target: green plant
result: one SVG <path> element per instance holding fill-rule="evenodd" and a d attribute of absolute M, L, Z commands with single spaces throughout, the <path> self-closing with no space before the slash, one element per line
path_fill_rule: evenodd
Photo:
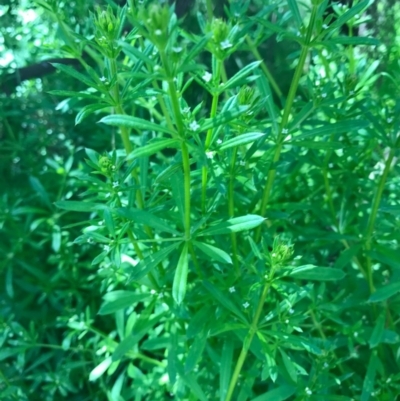
<path fill-rule="evenodd" d="M 73 245 L 67 242 L 68 229 L 57 223 L 68 247 L 79 249 L 82 267 L 92 272 L 87 280 L 77 273 L 86 291 L 97 284 L 95 301 L 83 300 L 60 315 L 63 343 L 50 346 L 79 357 L 78 372 L 84 371 L 89 383 L 77 375 L 73 364 L 65 364 L 71 377 L 66 386 L 52 386 L 52 394 L 84 393 L 85 399 L 134 400 L 257 400 L 394 400 L 399 395 L 398 324 L 399 279 L 397 153 L 399 148 L 397 83 L 387 83 L 399 70 L 379 70 L 379 51 L 374 62 L 364 48 L 379 45 L 377 38 L 352 36 L 370 2 L 358 1 L 350 8 L 335 6 L 336 16 L 323 16 L 328 2 L 314 0 L 306 4 L 232 1 L 227 9 L 227 21 L 213 18 L 211 1 L 197 15 L 199 35 L 184 29 L 169 6 L 131 2 L 124 8 L 110 6 L 92 15 L 93 39 L 82 38 L 63 22 L 63 36 L 75 58 L 84 47 L 94 62 L 81 59 L 84 73 L 62 64 L 55 65 L 60 72 L 88 87 L 80 91 L 54 89 L 50 94 L 87 102 L 76 115 L 76 124 L 101 113 L 107 114 L 89 128 L 98 135 L 119 133 L 108 149 L 85 149 L 85 163 L 78 164 L 70 177 L 68 198 L 61 199 L 66 187 L 61 185 L 56 199 L 57 219 L 67 219 L 69 227 L 81 229 Z M 260 47 L 274 33 L 277 39 L 295 43 L 295 51 L 290 54 L 294 72 L 287 95 L 262 58 Z M 47 347 L 28 337 L 21 343 L 9 341 L 11 354 L 31 345 Z M 44 197 L 40 183 L 33 180 L 32 186 Z M 349 37 L 339 33 L 343 25 L 349 26 Z M 47 5 L 47 11 L 55 18 L 56 8 Z M 74 212 L 85 215 L 80 222 Z M 104 299 L 99 307 L 98 291 Z"/>

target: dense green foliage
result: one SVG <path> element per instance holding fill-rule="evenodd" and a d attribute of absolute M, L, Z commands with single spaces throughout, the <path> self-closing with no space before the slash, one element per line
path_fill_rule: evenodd
<path fill-rule="evenodd" d="M 351 8 L 327 1 L 261 0 L 227 2 L 224 18 L 214 18 L 212 1 L 197 2 L 189 14 L 179 21 L 172 7 L 156 2 L 129 1 L 123 8 L 112 2 L 95 8 L 83 0 L 62 4 L 49 0 L 12 2 L 0 8 L 0 60 L 4 71 L 0 83 L 8 82 L 13 69 L 48 58 L 75 57 L 79 67 L 55 62 L 57 74 L 25 81 L 0 96 L 0 253 L 0 400 L 173 401 L 381 400 L 394 401 L 400 396 L 400 273 L 399 228 L 400 66 L 397 59 L 400 48 L 400 7 L 396 4 L 382 17 L 386 2 L 354 1 Z M 374 17 L 391 22 L 376 29 Z"/>

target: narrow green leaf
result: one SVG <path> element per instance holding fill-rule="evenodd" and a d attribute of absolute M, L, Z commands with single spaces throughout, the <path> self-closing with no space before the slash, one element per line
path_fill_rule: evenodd
<path fill-rule="evenodd" d="M 329 26 L 329 30 L 332 30 L 340 27 L 343 25 L 357 14 L 360 14 L 363 10 L 365 8 L 371 3 L 370 0 L 364 0 L 359 3 L 347 11 Z"/>
<path fill-rule="evenodd" d="M 325 45 L 332 44 L 356 45 L 377 46 L 381 43 L 378 39 L 370 37 L 358 37 L 338 36 L 340 37 L 335 37 L 323 42 Z"/>
<path fill-rule="evenodd" d="M 42 184 L 39 179 L 33 176 L 29 176 L 29 180 L 32 187 L 39 196 L 42 202 L 51 209 L 53 208 L 52 204 L 51 204 L 49 196 L 45 188 Z"/>
<path fill-rule="evenodd" d="M 261 94 L 272 123 L 273 132 L 277 134 L 279 129 L 278 122 L 278 112 L 276 106 L 274 102 L 273 97 L 271 90 L 270 85 L 265 75 L 260 73 L 260 75 L 257 81 L 257 86 Z"/>
<path fill-rule="evenodd" d="M 193 241 L 193 244 L 212 259 L 213 259 L 221 263 L 227 263 L 232 264 L 232 261 L 230 256 L 224 251 L 218 248 L 211 245 L 196 241 Z"/>
<path fill-rule="evenodd" d="M 302 25 L 302 20 L 298 6 L 297 1 L 298 0 L 287 0 L 288 5 L 291 11 L 295 21 L 296 25 L 297 28 L 299 29 Z"/>
<path fill-rule="evenodd" d="M 304 265 L 302 266 L 296 267 L 291 270 L 290 276 L 299 279 L 311 280 L 320 281 L 334 281 L 343 279 L 345 275 L 343 271 L 338 269 L 326 267 L 319 267 L 312 265 Z"/>
<path fill-rule="evenodd" d="M 384 330 L 385 328 L 386 310 L 382 312 L 381 313 L 376 321 L 376 323 L 373 331 L 369 340 L 370 349 L 371 348 L 373 348 L 382 343 Z"/>
<path fill-rule="evenodd" d="M 247 144 L 253 142 L 262 137 L 266 135 L 265 133 L 253 132 L 251 133 L 243 134 L 228 140 L 225 142 L 220 146 L 220 150 L 225 150 L 234 147 Z"/>
<path fill-rule="evenodd" d="M 56 69 L 61 71 L 75 78 L 84 83 L 90 87 L 92 87 L 97 88 L 97 87 L 96 83 L 89 78 L 83 74 L 80 73 L 73 68 L 69 66 L 63 64 L 55 63 L 51 63 Z"/>
<path fill-rule="evenodd" d="M 293 363 L 289 357 L 283 349 L 279 349 L 279 351 L 281 355 L 284 366 L 290 377 L 296 384 L 297 382 L 297 373 L 295 365 Z"/>
<path fill-rule="evenodd" d="M 366 120 L 346 120 L 348 121 L 343 121 L 331 124 L 324 122 L 324 125 L 320 127 L 314 128 L 311 130 L 304 130 L 303 133 L 294 137 L 294 140 L 297 140 L 311 136 L 315 137 L 334 134 L 350 133 L 351 132 L 358 131 L 359 129 L 366 128 L 370 123 Z"/>
<path fill-rule="evenodd" d="M 228 123 L 244 113 L 248 108 L 248 106 L 240 106 L 233 108 L 228 111 L 221 113 L 216 117 L 208 119 L 206 119 L 204 123 L 201 126 L 201 130 L 205 131 L 206 130 L 213 128 L 215 128 Z"/>
<path fill-rule="evenodd" d="M 377 356 L 377 352 L 373 351 L 370 358 L 368 366 L 366 375 L 364 379 L 362 392 L 361 396 L 360 401 L 368 401 L 371 397 L 374 387 L 374 385 L 376 373 L 378 366 L 379 360 Z"/>
<path fill-rule="evenodd" d="M 284 385 L 269 391 L 251 400 L 252 401 L 284 401 L 286 400 L 296 392 L 296 388 L 291 386 L 285 385 Z"/>
<path fill-rule="evenodd" d="M 258 67 L 261 63 L 261 61 L 256 61 L 251 63 L 243 68 L 227 81 L 224 85 L 220 87 L 220 92 L 226 91 L 226 90 L 238 85 L 249 73 Z"/>
<path fill-rule="evenodd" d="M 120 208 L 116 210 L 117 214 L 128 219 L 128 220 L 132 221 L 137 224 L 145 225 L 156 229 L 162 232 L 167 232 L 173 234 L 179 235 L 180 233 L 175 229 L 167 222 L 151 213 L 140 209 L 128 208 Z"/>
<path fill-rule="evenodd" d="M 172 294 L 174 299 L 177 304 L 181 304 L 184 299 L 186 292 L 187 283 L 188 267 L 188 245 L 186 242 L 183 247 L 182 252 L 179 259 L 175 274 L 173 283 Z"/>
<path fill-rule="evenodd" d="M 176 249 L 180 243 L 179 242 L 153 253 L 146 257 L 137 264 L 133 270 L 130 275 L 130 280 L 139 280 L 156 267 L 156 266 L 164 261 L 170 253 Z"/>
<path fill-rule="evenodd" d="M 192 394 L 196 396 L 200 401 L 209 401 L 209 399 L 204 393 L 193 374 L 184 374 L 180 376 L 181 378 L 184 382 L 190 389 Z"/>
<path fill-rule="evenodd" d="M 180 143 L 178 140 L 172 139 L 159 139 L 144 146 L 142 146 L 136 149 L 127 156 L 127 161 L 136 158 L 143 157 L 147 157 L 152 155 L 164 149 L 169 148 L 174 148 L 179 147 Z"/>
<path fill-rule="evenodd" d="M 91 371 L 89 375 L 89 381 L 94 381 L 96 380 L 103 375 L 106 370 L 108 369 L 112 362 L 112 358 L 110 357 L 109 357 L 104 360 Z"/>
<path fill-rule="evenodd" d="M 107 206 L 103 204 L 98 204 L 90 202 L 76 201 L 57 201 L 59 202 L 55 202 L 56 207 L 66 210 L 70 211 L 83 212 L 90 212 L 98 210 L 104 210 Z"/>
<path fill-rule="evenodd" d="M 247 320 L 245 316 L 230 299 L 225 296 L 221 291 L 208 281 L 204 281 L 203 284 L 204 286 L 217 301 L 227 309 L 234 313 L 235 315 L 239 317 L 242 321 L 247 322 Z"/>
<path fill-rule="evenodd" d="M 115 238 L 116 235 L 115 230 L 115 225 L 111 211 L 109 208 L 105 208 L 107 209 L 104 209 L 103 216 L 105 223 L 105 225 L 110 235 Z"/>
<path fill-rule="evenodd" d="M 99 100 L 100 96 L 99 95 L 84 93 L 86 92 L 79 92 L 63 90 L 52 90 L 46 92 L 52 95 L 75 98 L 83 98 L 95 100 Z"/>
<path fill-rule="evenodd" d="M 151 295 L 147 294 L 140 294 L 129 291 L 119 290 L 108 293 L 103 297 L 104 301 L 100 308 L 98 315 L 104 315 L 109 314 L 133 305 L 134 304 L 148 298 Z"/>
<path fill-rule="evenodd" d="M 99 122 L 109 125 L 116 126 L 122 126 L 126 127 L 133 128 L 139 131 L 143 130 L 147 130 L 151 131 L 168 133 L 173 135 L 175 132 L 166 127 L 151 122 L 141 118 L 125 115 L 113 114 L 115 115 L 110 115 L 102 118 Z"/>
<path fill-rule="evenodd" d="M 230 339 L 225 339 L 222 350 L 220 369 L 220 401 L 224 401 L 227 393 L 231 375 L 232 364 L 233 358 L 233 341 Z"/>
<path fill-rule="evenodd" d="M 396 281 L 398 282 L 393 282 L 377 289 L 369 298 L 369 302 L 379 302 L 384 301 L 400 292 L 400 281 Z"/>
<path fill-rule="evenodd" d="M 286 143 L 289 145 L 301 147 L 309 149 L 319 149 L 323 150 L 340 149 L 346 148 L 347 149 L 352 148 L 345 143 L 343 142 L 338 142 L 326 141 L 328 142 L 320 141 L 290 141 Z"/>
<path fill-rule="evenodd" d="M 75 125 L 77 125 L 81 122 L 88 116 L 98 110 L 100 110 L 109 107 L 109 105 L 103 103 L 100 103 L 96 104 L 91 104 L 83 107 L 78 113 L 75 118 Z"/>
<path fill-rule="evenodd" d="M 196 336 L 189 350 L 185 364 L 185 369 L 184 367 L 185 374 L 192 372 L 196 367 L 203 353 L 206 343 L 207 337 L 204 333 L 203 335 Z"/>
<path fill-rule="evenodd" d="M 225 234 L 233 232 L 238 232 L 252 229 L 260 225 L 266 218 L 256 215 L 247 215 L 242 217 L 233 218 L 221 223 L 211 226 L 199 234 L 199 236 L 208 235 L 216 235 Z"/>

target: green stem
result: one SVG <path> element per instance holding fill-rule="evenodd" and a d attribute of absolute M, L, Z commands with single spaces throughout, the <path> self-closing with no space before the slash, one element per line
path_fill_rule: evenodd
<path fill-rule="evenodd" d="M 190 158 L 185 136 L 185 129 L 180 108 L 178 95 L 169 63 L 168 59 L 166 56 L 165 51 L 160 49 L 160 57 L 167 76 L 168 84 L 168 88 L 178 134 L 181 140 L 181 148 L 184 177 L 184 206 L 185 204 L 184 216 L 185 238 L 189 241 L 191 234 L 191 202 L 190 193 L 191 189 L 190 170 Z"/>
<path fill-rule="evenodd" d="M 248 45 L 255 58 L 259 61 L 261 61 L 261 65 L 260 66 L 264 74 L 271 85 L 273 89 L 279 98 L 282 99 L 283 97 L 282 91 L 269 70 L 266 64 L 257 47 L 248 35 L 246 39 Z"/>
<path fill-rule="evenodd" d="M 250 347 L 255 334 L 257 332 L 259 319 L 263 310 L 263 307 L 270 288 L 271 287 L 274 274 L 274 270 L 272 267 L 271 271 L 271 275 L 269 281 L 265 284 L 261 295 L 258 304 L 256 312 L 254 316 L 248 332 L 244 340 L 241 352 L 238 359 L 231 379 L 225 401 L 229 401 L 231 400 L 242 368 L 247 356 L 248 351 Z"/>
<path fill-rule="evenodd" d="M 367 277 L 370 293 L 375 292 L 375 289 L 373 279 L 373 275 L 372 262 L 370 257 L 367 253 L 371 250 L 372 242 L 372 237 L 377 216 L 379 207 L 384 189 L 391 166 L 394 158 L 395 152 L 396 147 L 392 147 L 390 151 L 389 155 L 386 161 L 383 173 L 380 179 L 376 193 L 372 202 L 371 212 L 369 218 L 365 235 L 366 243 L 365 241 L 366 261 L 366 269 Z"/>
<path fill-rule="evenodd" d="M 209 22 L 211 22 L 213 18 L 213 11 L 212 0 L 206 0 L 207 15 Z"/>
<path fill-rule="evenodd" d="M 202 166 L 202 197 L 201 201 L 202 209 L 202 213 L 204 214 L 206 210 L 206 199 L 207 183 L 208 175 L 207 166 Z M 214 118 L 216 116 L 217 112 L 219 97 L 220 94 L 217 90 L 213 95 L 213 96 L 210 114 L 210 118 Z M 214 74 L 214 81 L 217 87 L 218 87 L 220 81 L 222 61 L 218 59 L 216 61 L 216 68 Z M 207 152 L 211 144 L 212 136 L 213 132 L 213 128 L 210 128 L 207 133 L 205 144 L 205 151 Z"/>
<path fill-rule="evenodd" d="M 318 5 L 313 5 L 311 16 L 306 35 L 305 43 L 302 48 L 300 56 L 290 88 L 288 96 L 285 105 L 278 135 L 276 139 L 276 146 L 272 162 L 267 177 L 267 181 L 262 196 L 260 211 L 260 216 L 265 216 L 266 209 L 268 204 L 276 173 L 276 166 L 280 159 L 280 157 L 283 146 L 284 136 L 288 133 L 285 132 L 291 112 L 292 107 L 304 66 L 308 53 L 311 41 L 313 30 L 317 15 Z M 261 226 L 259 226 L 255 233 L 255 239 L 257 243 L 261 235 Z"/>
<path fill-rule="evenodd" d="M 234 217 L 234 177 L 235 169 L 237 157 L 238 147 L 234 147 L 231 162 L 230 174 L 228 194 L 228 210 L 230 218 Z M 235 277 L 238 278 L 240 274 L 239 270 L 239 266 L 237 254 L 238 254 L 237 249 L 237 240 L 236 233 L 232 231 L 231 235 L 232 249 L 233 263 L 234 267 Z"/>

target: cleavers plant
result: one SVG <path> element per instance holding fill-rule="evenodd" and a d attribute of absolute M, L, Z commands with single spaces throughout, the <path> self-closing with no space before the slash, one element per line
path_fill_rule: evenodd
<path fill-rule="evenodd" d="M 72 246 L 91 246 L 97 253 L 91 262 L 101 280 L 103 302 L 98 310 L 90 308 L 69 326 L 68 340 L 76 346 L 85 338 L 96 353 L 88 380 L 102 384 L 92 400 L 218 400 L 222 401 L 315 400 L 395 400 L 400 393 L 399 356 L 399 233 L 397 158 L 400 141 L 398 133 L 399 85 L 390 73 L 379 68 L 379 40 L 368 36 L 352 36 L 358 26 L 366 21 L 370 0 L 354 1 L 352 8 L 334 4 L 333 14 L 327 14 L 328 1 L 230 1 L 224 19 L 214 17 L 211 1 L 199 6 L 191 31 L 177 18 L 173 8 L 158 2 L 129 2 L 124 8 L 111 5 L 91 15 L 94 29 L 90 37 L 82 37 L 64 23 L 63 34 L 72 54 L 86 47 L 95 64 L 81 58 L 83 72 L 59 63 L 55 68 L 88 86 L 83 92 L 54 90 L 49 93 L 87 101 L 75 117 L 78 124 L 91 114 L 102 115 L 93 131 L 106 127 L 111 146 L 100 153 L 86 147 L 86 160 L 73 172 L 85 186 L 55 203 L 63 211 L 82 213 L 82 231 Z M 295 50 L 286 56 L 294 69 L 287 94 L 263 58 L 264 42 L 273 35 L 283 44 L 293 42 Z M 96 327 L 96 315 L 107 317 L 106 329 Z M 395 84 L 379 87 L 379 81 L 392 79 Z M 343 25 L 349 27 L 349 37 L 342 34 Z"/>

